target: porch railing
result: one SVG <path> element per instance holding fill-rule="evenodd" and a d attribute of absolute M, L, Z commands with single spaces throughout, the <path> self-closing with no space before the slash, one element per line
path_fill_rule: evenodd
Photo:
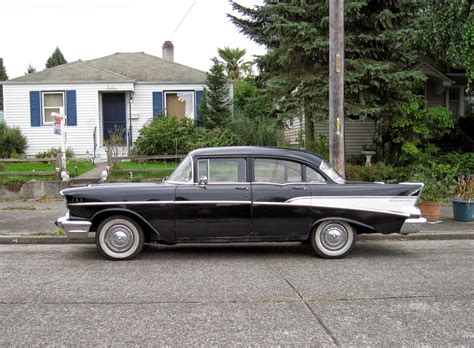
<path fill-rule="evenodd" d="M 462 150 L 468 152 L 474 152 L 474 140 L 469 137 L 464 131 L 460 130 L 459 129 L 460 138 L 460 142 Z"/>

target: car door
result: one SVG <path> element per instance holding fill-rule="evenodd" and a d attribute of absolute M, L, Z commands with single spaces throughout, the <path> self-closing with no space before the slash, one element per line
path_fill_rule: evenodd
<path fill-rule="evenodd" d="M 299 162 L 275 158 L 254 158 L 252 169 L 252 222 L 253 234 L 264 238 L 271 237 L 278 239 L 292 239 L 298 236 L 307 235 L 311 227 L 311 193 L 308 184 L 305 180 L 305 166 Z"/>
<path fill-rule="evenodd" d="M 239 238 L 248 236 L 251 232 L 250 217 L 251 208 L 250 191 L 250 184 L 247 178 L 247 160 L 243 158 L 200 158 L 195 165 L 195 179 L 193 185 L 181 185 L 177 187 L 175 203 L 176 220 L 175 224 L 177 239 L 181 241 L 190 240 L 203 240 L 207 239 L 215 241 L 220 239 Z"/>

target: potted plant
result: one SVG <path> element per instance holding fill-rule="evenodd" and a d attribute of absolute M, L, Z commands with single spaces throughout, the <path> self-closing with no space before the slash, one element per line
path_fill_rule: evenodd
<path fill-rule="evenodd" d="M 423 181 L 425 185 L 423 189 L 421 194 L 419 206 L 422 216 L 426 218 L 430 222 L 434 222 L 439 220 L 441 212 L 441 202 L 446 199 L 449 194 L 449 188 L 443 181 L 439 181 L 434 178 L 426 177 Z"/>
<path fill-rule="evenodd" d="M 474 177 L 471 173 L 470 175 L 459 175 L 457 179 L 457 184 L 455 193 L 455 197 L 452 199 L 453 215 L 454 220 L 459 221 L 467 222 L 472 220 L 474 209 Z"/>

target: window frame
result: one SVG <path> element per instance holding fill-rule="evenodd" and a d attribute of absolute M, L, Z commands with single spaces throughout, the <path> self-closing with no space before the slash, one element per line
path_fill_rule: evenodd
<path fill-rule="evenodd" d="M 189 93 L 192 95 L 192 104 L 193 116 L 191 117 L 185 115 L 184 118 L 190 119 L 191 120 L 196 121 L 197 117 L 196 104 L 196 91 L 194 90 L 165 90 L 167 91 L 163 91 L 163 106 L 164 116 L 167 117 L 171 117 L 168 115 L 167 100 L 167 96 L 168 94 Z"/>
<path fill-rule="evenodd" d="M 55 121 L 46 121 L 45 118 L 45 109 L 55 109 L 59 108 L 61 113 L 61 107 L 62 109 L 64 114 L 64 110 L 66 110 L 66 108 L 65 91 L 42 91 L 41 94 L 41 117 L 42 125 L 53 125 Z M 63 105 L 60 107 L 56 107 L 46 106 L 44 101 L 45 95 L 51 95 L 53 94 L 60 94 L 62 95 Z"/>
<path fill-rule="evenodd" d="M 196 174 L 196 180 L 195 182 L 199 183 L 200 177 L 199 178 L 200 173 L 199 172 L 200 170 L 199 163 L 204 160 L 207 164 L 207 178 L 208 180 L 207 185 L 232 184 L 240 184 L 249 183 L 249 164 L 247 156 L 234 156 L 230 157 L 224 156 L 226 157 L 204 157 L 196 158 L 195 162 L 196 164 L 195 172 Z M 245 176 L 244 181 L 211 181 L 211 178 L 209 174 L 210 170 L 209 169 L 211 160 L 242 160 L 245 166 L 244 171 Z"/>

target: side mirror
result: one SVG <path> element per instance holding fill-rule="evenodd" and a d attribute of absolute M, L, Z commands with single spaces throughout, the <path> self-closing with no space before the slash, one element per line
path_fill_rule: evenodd
<path fill-rule="evenodd" d="M 206 185 L 208 184 L 208 180 L 207 176 L 203 176 L 199 178 L 198 184 L 201 185 Z"/>

